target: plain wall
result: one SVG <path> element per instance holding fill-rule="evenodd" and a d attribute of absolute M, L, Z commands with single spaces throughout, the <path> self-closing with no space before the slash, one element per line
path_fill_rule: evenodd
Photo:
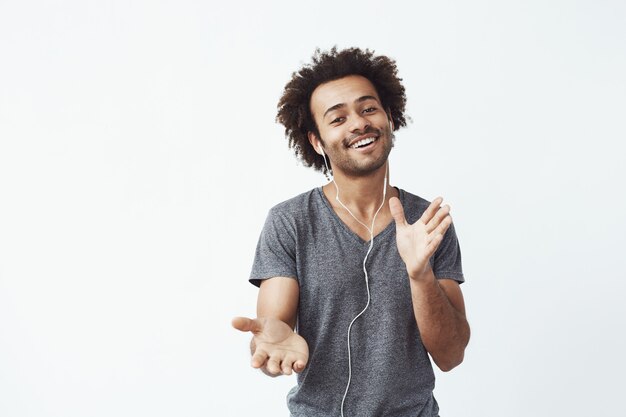
<path fill-rule="evenodd" d="M 626 409 L 621 401 L 626 352 L 623 253 L 625 247 L 624 142 L 626 138 L 626 3 L 619 1 L 545 1 L 339 2 L 213 2 L 181 0 L 175 1 L 1 1 L 0 15 L 0 416 L 286 416 L 285 396 L 295 377 L 268 378 L 249 367 L 248 337 L 229 327 L 233 315 L 254 315 L 257 291 L 247 280 L 257 239 L 269 207 L 325 182 L 323 176 L 297 164 L 275 119 L 277 101 L 292 72 L 308 61 L 315 48 L 365 46 L 395 58 L 406 87 L 411 125 L 399 131 L 391 159 L 391 183 L 430 200 L 441 194 L 451 206 L 463 256 L 465 295 L 472 336 L 463 365 L 447 374 L 437 373 L 436 395 L 444 416 L 624 416 Z"/>

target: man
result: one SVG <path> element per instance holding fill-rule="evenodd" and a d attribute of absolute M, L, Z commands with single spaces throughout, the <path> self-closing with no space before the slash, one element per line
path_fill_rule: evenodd
<path fill-rule="evenodd" d="M 441 207 L 442 199 L 437 197 L 432 203 L 388 184 L 388 156 L 393 146 L 393 131 L 405 125 L 405 94 L 394 60 L 355 48 L 338 51 L 334 48 L 328 52 L 316 51 L 312 62 L 293 75 L 280 101 L 277 120 L 285 126 L 290 146 L 305 164 L 332 176 L 333 181 L 271 208 L 258 245 L 249 282 L 260 286 L 256 319 L 234 318 L 233 327 L 252 332 L 252 366 L 272 375 L 298 373 L 298 384 L 288 394 L 288 406 L 292 416 L 438 416 L 438 406 L 433 396 L 434 376 L 428 353 L 440 369 L 446 372 L 461 363 L 470 334 L 460 285 L 463 281 L 460 250 L 447 205 Z"/>

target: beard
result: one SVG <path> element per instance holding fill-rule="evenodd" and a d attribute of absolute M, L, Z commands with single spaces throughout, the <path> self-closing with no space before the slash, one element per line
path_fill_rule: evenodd
<path fill-rule="evenodd" d="M 380 169 L 387 161 L 389 155 L 394 145 L 395 137 L 390 127 L 387 126 L 382 129 L 377 129 L 369 127 L 364 131 L 347 137 L 340 143 L 332 147 L 327 147 L 325 142 L 320 137 L 320 140 L 329 159 L 331 172 L 340 171 L 347 176 L 356 177 L 366 176 Z M 362 135 L 374 133 L 378 137 L 377 142 L 382 141 L 379 145 L 383 146 L 383 150 L 377 150 L 377 156 L 369 155 L 357 159 L 349 153 L 351 149 L 348 145 L 357 137 Z"/>

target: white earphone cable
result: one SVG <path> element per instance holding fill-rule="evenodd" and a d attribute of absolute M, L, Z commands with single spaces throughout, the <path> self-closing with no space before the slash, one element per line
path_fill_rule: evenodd
<path fill-rule="evenodd" d="M 384 205 L 386 197 L 387 185 L 388 165 L 387 165 L 384 179 L 383 198 L 380 206 L 374 214 L 371 227 L 369 227 L 364 223 L 359 220 L 339 198 L 339 188 L 332 174 L 331 175 L 332 181 L 336 189 L 336 201 L 360 224 L 367 229 L 370 235 L 370 245 L 363 261 L 363 269 L 365 276 L 365 280 L 367 292 L 367 302 L 365 307 L 358 315 L 354 317 L 349 325 L 347 333 L 348 351 L 348 360 L 349 370 L 347 386 L 342 399 L 341 406 L 341 417 L 344 417 L 344 405 L 351 382 L 352 372 L 351 359 L 350 336 L 352 326 L 357 319 L 366 311 L 370 304 L 371 297 L 369 287 L 369 279 L 366 267 L 367 259 L 373 247 L 375 221 L 378 214 Z M 326 167 L 327 172 L 331 172 L 328 166 L 325 153 L 322 153 Z"/>

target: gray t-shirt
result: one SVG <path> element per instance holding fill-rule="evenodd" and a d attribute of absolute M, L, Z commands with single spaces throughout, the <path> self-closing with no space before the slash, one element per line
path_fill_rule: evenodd
<path fill-rule="evenodd" d="M 348 325 L 367 303 L 367 291 L 362 264 L 369 245 L 345 225 L 332 209 L 321 188 L 316 188 L 277 205 L 270 210 L 259 240 L 249 282 L 258 286 L 262 280 L 279 276 L 295 278 L 298 282 L 300 293 L 298 309 L 297 331 L 307 341 L 309 348 L 309 362 L 297 378 L 298 384 L 287 395 L 288 407 L 293 417 L 340 417 L 341 403 L 348 380 Z M 429 356 L 422 343 L 413 310 L 409 280 L 406 268 L 398 253 L 395 238 L 395 225 L 393 221 L 374 238 L 373 248 L 367 261 L 371 301 L 367 311 L 353 324 L 350 336 L 352 379 L 344 406 L 344 417 L 410 417 L 438 417 L 438 406 L 433 394 L 435 379 Z M 452 224 L 431 261 L 435 276 L 463 282 L 460 247 Z M 399 195 L 408 223 L 416 222 L 430 203 L 426 200 L 399 189 Z"/>

